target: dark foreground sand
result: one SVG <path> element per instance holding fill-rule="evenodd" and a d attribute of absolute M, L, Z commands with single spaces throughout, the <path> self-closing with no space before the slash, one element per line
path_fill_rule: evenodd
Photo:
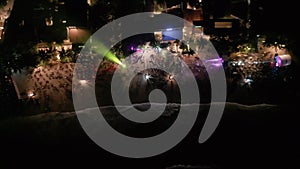
<path fill-rule="evenodd" d="M 55 112 L 28 116 L 3 119 L 0 122 L 1 148 L 1 165 L 7 165 L 11 168 L 15 166 L 44 168 L 45 167 L 52 167 L 59 168 L 64 166 L 70 168 L 74 167 L 95 168 L 125 168 L 154 169 L 177 168 L 186 166 L 181 168 L 278 168 L 286 169 L 291 168 L 299 168 L 300 148 L 300 140 L 298 135 L 300 130 L 300 126 L 298 121 L 299 117 L 297 110 L 297 105 L 275 105 L 263 104 L 248 106 L 232 103 L 227 103 L 222 120 L 213 136 L 205 143 L 199 144 L 197 140 L 205 119 L 209 105 L 205 104 L 200 106 L 200 112 L 196 124 L 188 136 L 179 144 L 171 150 L 158 156 L 142 159 L 132 159 L 120 157 L 109 153 L 102 149 L 90 140 L 81 127 L 74 112 L 57 113 Z M 121 132 L 124 133 L 143 136 L 154 135 L 162 131 L 168 127 L 176 117 L 176 113 L 169 113 L 164 115 L 157 121 L 155 125 L 143 127 L 136 125 L 127 125 L 120 117 L 115 115 L 111 107 L 107 107 L 104 114 L 108 122 Z"/>

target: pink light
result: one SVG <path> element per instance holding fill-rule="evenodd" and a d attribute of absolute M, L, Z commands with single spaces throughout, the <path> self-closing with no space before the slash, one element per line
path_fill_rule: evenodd
<path fill-rule="evenodd" d="M 137 47 L 136 52 L 142 52 L 142 49 L 138 48 Z"/>
<path fill-rule="evenodd" d="M 222 65 L 222 63 L 213 63 L 212 66 L 219 67 L 223 66 Z"/>
<path fill-rule="evenodd" d="M 217 58 L 213 59 L 205 60 L 205 63 L 209 63 L 207 64 L 211 65 L 215 67 L 219 67 L 223 66 L 223 59 L 221 58 Z"/>
<path fill-rule="evenodd" d="M 219 61 L 223 62 L 223 59 L 221 58 L 214 58 L 216 59 L 210 59 L 205 61 L 208 62 L 221 62 Z"/>

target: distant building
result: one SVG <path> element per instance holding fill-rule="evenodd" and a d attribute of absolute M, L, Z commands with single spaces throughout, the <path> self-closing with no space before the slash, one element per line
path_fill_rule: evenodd
<path fill-rule="evenodd" d="M 66 27 L 68 23 L 66 15 L 65 5 L 65 1 L 53 0 L 48 0 L 48 2 L 40 3 L 35 4 L 34 8 L 33 9 L 32 20 L 27 20 L 23 26 L 26 26 L 26 24 L 32 25 L 34 30 L 33 30 L 37 41 L 41 42 L 62 42 L 65 38 L 66 40 Z"/>
<path fill-rule="evenodd" d="M 169 1 L 163 3 L 159 3 L 155 0 L 153 0 L 153 4 L 146 8 L 149 10 L 154 13 L 152 14 L 154 15 L 158 15 L 162 13 L 165 13 L 177 16 L 184 19 L 189 22 L 193 24 L 193 21 L 199 21 L 203 20 L 202 8 L 201 8 L 200 4 L 196 5 L 197 6 L 192 6 L 187 2 L 183 2 L 177 1 L 177 3 Z M 156 39 L 160 39 L 163 41 L 177 40 L 173 37 L 182 37 L 180 38 L 181 40 L 184 36 L 186 31 L 186 26 L 184 22 L 183 21 L 181 25 L 175 25 L 166 21 L 165 25 L 162 25 L 160 30 L 159 30 L 153 34 L 155 34 Z"/>
<path fill-rule="evenodd" d="M 26 1 L 17 0 L 15 4 L 8 22 L 8 28 L 6 34 L 8 42 L 6 43 L 33 43 L 38 44 L 43 48 L 47 48 L 44 44 L 52 44 L 54 43 L 69 47 L 73 44 L 79 43 L 81 44 L 85 41 L 90 34 L 87 28 L 87 7 L 88 5 L 87 0 L 38 0 L 33 2 L 31 1 Z M 2 31 L 5 28 L 4 23 L 0 22 L 0 34 L 3 34 Z M 80 28 L 78 33 L 72 30 L 69 33 L 69 28 L 72 27 Z"/>
<path fill-rule="evenodd" d="M 221 0 L 223 1 L 215 0 L 203 0 L 202 5 L 203 19 L 200 21 L 193 21 L 193 24 L 199 27 L 203 27 L 203 32 L 208 35 L 212 34 L 221 36 L 226 35 L 232 35 L 234 36 L 239 34 L 241 30 L 241 24 L 245 19 L 246 21 L 247 10 L 242 9 L 242 12 L 237 15 L 232 13 L 236 6 L 234 5 L 237 1 L 240 2 L 244 1 L 243 2 L 247 3 L 246 1 L 242 0 L 233 1 L 229 0 Z M 240 16 L 241 13 L 246 13 L 245 14 L 245 18 Z"/>
<path fill-rule="evenodd" d="M 232 5 L 230 0 L 225 0 L 221 2 L 213 0 L 209 1 L 205 0 L 175 1 L 164 1 L 164 3 L 160 3 L 159 4 L 157 0 L 153 0 L 153 4 L 149 6 L 152 8 L 153 13 L 157 15 L 161 13 L 166 13 L 178 16 L 193 24 L 203 32 L 204 34 L 209 35 L 213 34 L 222 36 L 225 35 L 234 35 L 232 36 L 238 35 L 241 30 L 241 23 L 243 19 L 231 14 L 231 7 Z M 182 25 L 181 30 L 183 32 L 177 32 L 177 34 L 181 33 L 183 36 L 185 31 L 184 28 L 187 25 Z M 163 34 L 168 33 L 166 34 L 171 34 L 170 28 L 169 31 L 161 32 Z M 174 32 L 175 28 L 177 31 L 180 29 L 173 27 L 172 34 L 176 33 Z M 156 31 L 156 37 L 158 34 Z"/>
<path fill-rule="evenodd" d="M 69 41 L 70 42 L 74 44 L 83 44 L 90 38 L 91 34 L 91 33 L 90 29 L 89 29 L 85 27 L 68 26 L 67 29 L 67 38 Z"/>

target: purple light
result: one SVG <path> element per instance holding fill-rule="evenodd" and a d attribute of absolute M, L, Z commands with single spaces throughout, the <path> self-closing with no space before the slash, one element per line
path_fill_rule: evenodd
<path fill-rule="evenodd" d="M 282 65 L 282 62 L 280 57 L 276 56 L 275 58 L 276 62 L 276 66 L 279 67 Z"/>
<path fill-rule="evenodd" d="M 210 65 L 213 65 L 211 66 L 217 67 L 221 67 L 222 65 L 222 63 L 214 63 Z"/>
<path fill-rule="evenodd" d="M 204 61 L 207 62 L 223 62 L 223 59 L 221 58 L 214 58 L 216 59 L 211 59 Z"/>
<path fill-rule="evenodd" d="M 134 46 L 131 46 L 130 49 L 132 51 L 134 51 Z"/>
<path fill-rule="evenodd" d="M 215 67 L 219 67 L 223 66 L 223 59 L 221 58 L 217 58 L 213 59 L 205 60 L 205 64 L 206 63 L 210 65 Z"/>

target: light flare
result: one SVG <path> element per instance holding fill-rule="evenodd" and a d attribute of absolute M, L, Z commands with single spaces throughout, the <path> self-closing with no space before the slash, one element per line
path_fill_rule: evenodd
<path fill-rule="evenodd" d="M 124 68 L 126 68 L 126 65 L 122 63 L 120 59 L 108 49 L 105 45 L 100 42 L 96 42 L 96 46 L 95 51 L 96 53 L 101 55 L 105 57 L 103 58 L 105 58 L 123 67 Z"/>

